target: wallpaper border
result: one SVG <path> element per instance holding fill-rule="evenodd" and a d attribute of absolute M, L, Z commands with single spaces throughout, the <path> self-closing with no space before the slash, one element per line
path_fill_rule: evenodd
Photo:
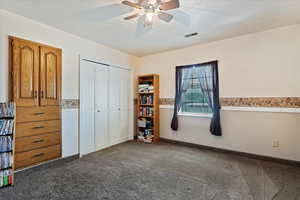
<path fill-rule="evenodd" d="M 290 108 L 300 108 L 300 97 L 249 97 L 243 98 L 237 97 L 235 98 L 220 98 L 220 100 L 221 106 L 242 107 L 271 107 Z M 174 105 L 174 98 L 160 98 L 160 105 Z"/>
<path fill-rule="evenodd" d="M 62 99 L 61 102 L 61 108 L 64 109 L 78 109 L 79 107 L 79 99 Z"/>

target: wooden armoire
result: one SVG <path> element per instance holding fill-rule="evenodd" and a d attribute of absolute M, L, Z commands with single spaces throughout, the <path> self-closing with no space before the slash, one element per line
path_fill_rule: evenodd
<path fill-rule="evenodd" d="M 15 148 L 15 169 L 20 169 L 46 161 L 61 157 L 61 112 L 60 108 L 61 92 L 61 49 L 14 37 L 9 37 L 9 43 L 10 85 L 10 99 L 16 103 L 16 125 Z"/>

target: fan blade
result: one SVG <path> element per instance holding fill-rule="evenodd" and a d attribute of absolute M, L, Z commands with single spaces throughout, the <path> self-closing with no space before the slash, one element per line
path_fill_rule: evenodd
<path fill-rule="evenodd" d="M 131 2 L 124 0 L 126 1 L 122 1 L 122 4 L 132 7 L 139 9 L 143 8 L 139 5 L 139 4 Z"/>
<path fill-rule="evenodd" d="M 165 10 L 163 11 L 174 9 L 179 8 L 180 5 L 179 0 L 171 0 L 169 1 L 168 1 L 162 4 L 159 8 L 161 10 Z"/>
<path fill-rule="evenodd" d="M 139 16 L 139 14 L 137 13 L 132 15 L 131 15 L 124 18 L 124 20 L 129 20 Z"/>
<path fill-rule="evenodd" d="M 166 22 L 170 22 L 173 18 L 173 16 L 167 13 L 161 12 L 158 13 L 158 18 Z"/>

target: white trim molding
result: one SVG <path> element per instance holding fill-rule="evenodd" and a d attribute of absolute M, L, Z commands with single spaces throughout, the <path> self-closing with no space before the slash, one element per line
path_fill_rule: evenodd
<path fill-rule="evenodd" d="M 174 105 L 159 105 L 159 108 L 162 109 L 173 109 L 174 107 Z"/>
<path fill-rule="evenodd" d="M 180 112 L 179 111 L 178 116 L 190 117 L 203 118 L 212 118 L 212 114 L 210 113 L 190 113 L 184 112 Z"/>
<path fill-rule="evenodd" d="M 282 113 L 300 113 L 300 108 L 291 108 L 273 107 L 247 107 L 229 106 L 222 106 L 222 111 L 232 111 L 249 112 L 265 112 Z M 175 107 L 172 105 L 160 105 L 160 109 L 172 109 Z M 194 116 L 194 114 L 190 114 L 186 115 L 187 114 L 180 114 L 183 116 Z"/>
<path fill-rule="evenodd" d="M 240 107 L 226 106 L 222 106 L 222 110 L 227 111 L 234 111 L 251 112 L 265 112 L 282 113 L 300 113 L 300 108 L 292 108 L 274 107 Z"/>

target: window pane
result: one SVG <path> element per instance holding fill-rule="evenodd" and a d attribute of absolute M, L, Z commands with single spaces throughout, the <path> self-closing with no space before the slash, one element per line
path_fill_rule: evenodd
<path fill-rule="evenodd" d="M 182 105 L 181 112 L 202 113 L 211 113 L 211 109 L 209 108 L 207 100 L 201 90 L 200 85 L 199 78 L 202 78 L 201 74 L 197 74 L 195 68 L 189 68 L 184 70 L 183 79 L 184 84 L 183 82 L 184 87 L 182 99 Z M 205 77 L 208 78 L 210 77 Z"/>

